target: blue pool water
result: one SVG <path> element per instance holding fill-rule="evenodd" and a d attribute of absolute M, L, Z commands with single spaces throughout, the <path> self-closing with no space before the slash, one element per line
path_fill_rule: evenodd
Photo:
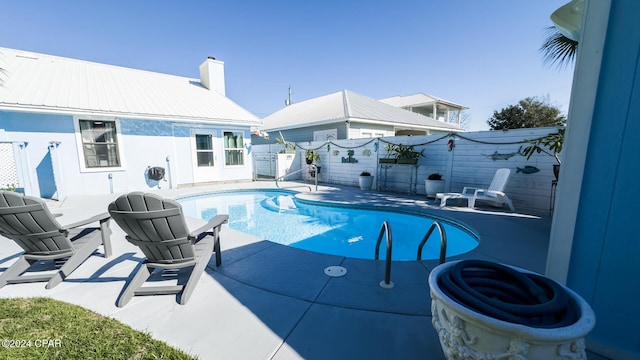
<path fill-rule="evenodd" d="M 236 191 L 210 194 L 180 199 L 185 215 L 207 219 L 218 214 L 228 214 L 231 228 L 277 243 L 311 251 L 355 258 L 374 259 L 375 245 L 382 224 L 385 220 L 391 225 L 393 242 L 392 255 L 393 260 L 415 260 L 418 245 L 434 220 L 428 217 L 396 212 L 332 206 L 296 200 L 291 193 L 280 191 Z M 447 257 L 461 254 L 470 251 L 478 245 L 478 240 L 472 233 L 454 224 L 440 220 L 445 229 L 447 237 Z M 423 249 L 422 259 L 439 259 L 440 246 L 436 230 Z M 386 250 L 384 237 L 380 249 L 380 258 L 384 258 Z"/>

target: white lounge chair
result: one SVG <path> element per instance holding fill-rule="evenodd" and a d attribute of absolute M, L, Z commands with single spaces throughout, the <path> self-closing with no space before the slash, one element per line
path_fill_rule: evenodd
<path fill-rule="evenodd" d="M 485 189 L 470 187 L 464 187 L 462 193 L 436 193 L 436 200 L 440 198 L 440 207 L 445 207 L 448 199 L 467 199 L 469 208 L 474 208 L 477 200 L 490 202 L 493 206 L 500 207 L 507 205 L 511 211 L 515 211 L 512 202 L 504 192 L 507 183 L 510 175 L 510 169 L 502 168 L 497 170 L 489 187 Z"/>

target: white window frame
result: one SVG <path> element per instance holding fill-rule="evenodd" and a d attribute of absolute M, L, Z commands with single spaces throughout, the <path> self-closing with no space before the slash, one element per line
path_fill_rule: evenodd
<path fill-rule="evenodd" d="M 328 130 L 322 130 L 314 131 L 313 133 L 313 137 L 314 141 L 322 141 L 337 140 L 338 138 L 338 133 L 337 129 L 330 129 Z"/>
<path fill-rule="evenodd" d="M 224 168 L 241 168 L 247 166 L 247 155 L 245 147 L 244 142 L 247 137 L 247 133 L 243 130 L 237 129 L 225 129 L 221 131 L 222 133 L 220 138 L 222 143 L 222 151 L 223 159 L 222 163 Z M 224 144 L 224 139 L 225 133 L 241 133 L 243 141 L 241 147 L 231 148 L 226 148 Z M 228 165 L 226 162 L 226 150 L 242 150 L 243 164 L 233 165 Z"/>
<path fill-rule="evenodd" d="M 123 138 L 121 132 L 120 118 L 102 116 L 88 115 L 84 116 L 74 115 L 73 120 L 76 141 L 76 145 L 78 153 L 78 159 L 80 168 L 80 172 L 89 172 L 121 171 L 126 169 L 126 161 L 124 155 L 125 151 Z M 95 121 L 114 122 L 116 129 L 116 142 L 118 154 L 118 158 L 120 162 L 120 166 L 102 167 L 87 167 L 85 160 L 84 145 L 81 132 L 80 125 L 81 120 Z"/>
<path fill-rule="evenodd" d="M 198 168 L 213 168 L 217 167 L 216 146 L 217 132 L 214 130 L 201 130 L 203 131 L 196 130 L 192 130 L 193 147 L 194 161 L 194 166 Z M 206 135 L 211 137 L 211 148 L 210 150 L 212 154 L 212 158 L 213 164 L 210 166 L 202 166 L 198 165 L 198 154 L 199 150 L 197 148 L 197 143 L 196 136 L 198 135 Z"/>
<path fill-rule="evenodd" d="M 360 138 L 374 138 L 383 137 L 387 136 L 385 132 L 381 130 L 361 129 L 360 132 Z"/>

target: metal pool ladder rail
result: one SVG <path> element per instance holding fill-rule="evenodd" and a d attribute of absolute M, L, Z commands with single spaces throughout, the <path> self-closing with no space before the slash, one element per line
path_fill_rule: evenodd
<path fill-rule="evenodd" d="M 438 229 L 440 236 L 441 243 L 440 252 L 440 264 L 443 264 L 446 260 L 446 252 L 447 244 L 446 233 L 443 226 L 437 221 L 434 221 L 423 238 L 418 248 L 416 261 L 421 261 L 422 250 L 426 242 L 429 238 L 435 229 L 436 228 Z"/>
<path fill-rule="evenodd" d="M 386 289 L 390 289 L 394 287 L 394 283 L 390 279 L 391 268 L 392 246 L 392 238 L 390 226 L 387 221 L 384 221 L 381 227 L 379 235 L 376 243 L 374 259 L 377 260 L 379 259 L 379 250 L 382 238 L 386 233 L 386 254 L 385 275 L 384 280 L 380 282 L 380 286 Z"/>
<path fill-rule="evenodd" d="M 281 188 L 279 184 L 278 185 L 278 181 L 283 179 L 288 176 L 307 170 L 307 168 L 301 168 L 289 174 L 286 174 L 275 179 L 275 183 L 277 188 Z M 318 191 L 318 179 L 317 181 L 318 176 L 317 165 L 313 164 L 308 165 L 313 168 L 315 172 L 316 176 L 314 177 L 315 183 L 315 191 Z M 311 187 L 307 185 L 299 185 L 301 186 L 297 186 L 285 187 L 288 188 L 302 187 L 306 187 L 311 191 L 312 191 Z"/>
<path fill-rule="evenodd" d="M 379 260 L 379 251 L 382 239 L 386 234 L 386 256 L 384 280 L 380 282 L 380 286 L 386 289 L 391 289 L 394 287 L 394 283 L 390 280 L 392 251 L 392 237 L 391 228 L 388 222 L 384 221 L 381 227 L 379 235 L 376 242 L 374 260 Z M 439 221 L 434 221 L 426 233 L 418 247 L 416 260 L 421 262 L 422 251 L 425 244 L 435 229 L 437 228 L 439 232 L 441 242 L 440 253 L 440 264 L 443 264 L 446 260 L 446 254 L 447 242 L 445 229 Z"/>

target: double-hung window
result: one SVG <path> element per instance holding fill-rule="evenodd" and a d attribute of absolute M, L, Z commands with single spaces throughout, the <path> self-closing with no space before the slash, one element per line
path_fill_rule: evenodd
<path fill-rule="evenodd" d="M 90 168 L 119 167 L 121 166 L 119 154 L 116 126 L 116 121 L 96 120 L 81 120 L 79 121 L 85 167 Z"/>
<path fill-rule="evenodd" d="M 198 167 L 209 167 L 214 166 L 213 137 L 211 134 L 196 134 L 195 137 L 196 146 L 197 162 Z"/>
<path fill-rule="evenodd" d="M 225 165 L 244 165 L 244 151 L 243 132 L 229 132 L 225 131 L 223 135 L 224 150 L 225 156 Z"/>

